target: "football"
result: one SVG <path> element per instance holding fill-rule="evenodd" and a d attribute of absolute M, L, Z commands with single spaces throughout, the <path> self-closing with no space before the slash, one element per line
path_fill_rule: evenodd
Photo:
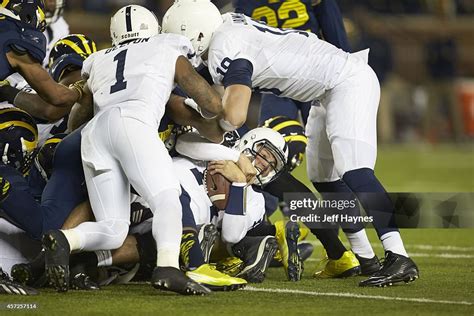
<path fill-rule="evenodd" d="M 204 184 L 208 195 L 212 203 L 216 207 L 220 210 L 224 210 L 227 206 L 228 198 L 231 182 L 224 177 L 220 174 L 211 175 L 206 169 L 204 173 Z"/>

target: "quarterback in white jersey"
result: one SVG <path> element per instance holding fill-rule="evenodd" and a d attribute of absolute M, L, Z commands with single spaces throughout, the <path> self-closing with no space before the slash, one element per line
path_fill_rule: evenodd
<path fill-rule="evenodd" d="M 308 144 L 306 151 L 308 159 L 308 175 L 313 182 L 344 181 L 357 198 L 369 215 L 373 215 L 375 228 L 386 252 L 386 259 L 383 268 L 368 279 L 361 282 L 359 286 L 383 286 L 418 279 L 418 269 L 406 252 L 394 218 L 394 206 L 382 185 L 375 176 L 374 169 L 377 154 L 376 119 L 380 95 L 380 85 L 375 73 L 367 63 L 368 50 L 353 54 L 347 53 L 307 32 L 296 30 L 272 28 L 241 14 L 232 13 L 221 16 L 217 8 L 208 0 L 183 0 L 174 3 L 163 17 L 163 31 L 186 35 L 193 43 L 207 65 L 215 83 L 224 85 L 222 129 L 232 130 L 242 125 L 246 119 L 252 89 L 300 101 L 320 100 L 322 107 L 313 106 L 310 112 L 306 129 Z"/>
<path fill-rule="evenodd" d="M 208 293 L 208 289 L 194 282 L 179 271 L 179 257 L 181 234 L 181 219 L 182 213 L 179 197 L 181 191 L 178 179 L 174 175 L 171 157 L 157 134 L 159 123 L 165 111 L 165 107 L 175 82 L 200 104 L 205 104 L 207 112 L 218 115 L 222 108 L 219 96 L 194 70 L 190 62 L 195 56 L 191 43 L 183 36 L 167 34 L 159 35 L 159 24 L 154 14 L 141 6 L 132 5 L 121 8 L 112 18 L 111 23 L 112 48 L 93 53 L 83 64 L 82 72 L 92 95 L 94 106 L 94 117 L 82 130 L 81 154 L 90 202 L 96 221 L 83 223 L 73 229 L 61 231 L 55 230 L 46 233 L 43 242 L 46 252 L 46 267 L 49 277 L 60 291 L 67 291 L 67 277 L 69 269 L 67 262 L 70 251 L 87 251 L 116 249 L 121 246 L 128 233 L 130 221 L 130 184 L 148 202 L 154 214 L 152 228 L 157 247 L 157 264 L 152 277 L 152 284 L 155 288 L 177 292 L 182 294 L 201 295 Z M 52 247 L 56 242 L 63 246 L 63 253 L 59 253 L 58 247 Z"/>

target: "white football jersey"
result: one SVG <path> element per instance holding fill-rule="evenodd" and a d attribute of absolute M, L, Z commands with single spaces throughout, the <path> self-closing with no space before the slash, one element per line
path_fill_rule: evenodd
<path fill-rule="evenodd" d="M 83 77 L 88 79 L 88 85 L 93 94 L 94 100 L 94 114 L 111 107 L 120 107 L 125 115 L 155 124 L 159 122 L 164 113 L 166 104 L 174 85 L 175 69 L 177 58 L 181 56 L 187 57 L 195 67 L 198 60 L 189 40 L 184 36 L 172 34 L 161 34 L 154 37 L 134 40 L 134 41 L 94 53 L 85 60 L 82 70 Z"/>
<path fill-rule="evenodd" d="M 347 62 L 351 54 L 339 49 L 331 44 L 319 39 L 315 34 L 298 30 L 272 28 L 241 14 L 229 13 L 223 15 L 223 23 L 214 34 L 209 47 L 208 64 L 209 70 L 215 83 L 221 85 L 230 63 L 236 59 L 246 59 L 251 62 L 253 67 L 252 82 L 252 87 L 255 91 L 273 93 L 282 97 L 286 97 L 305 102 L 314 100 L 327 90 L 332 88 L 350 75 L 355 63 Z"/>

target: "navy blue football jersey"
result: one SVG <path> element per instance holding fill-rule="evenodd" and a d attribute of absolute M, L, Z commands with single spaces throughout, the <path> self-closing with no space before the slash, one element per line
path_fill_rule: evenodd
<path fill-rule="evenodd" d="M 44 60 L 46 52 L 46 38 L 41 32 L 27 25 L 20 21 L 18 21 L 6 16 L 0 15 L 0 45 L 2 52 L 0 55 L 0 80 L 3 80 L 10 75 L 15 72 L 11 67 L 6 57 L 6 53 L 12 50 L 20 54 L 29 54 L 32 58 L 40 63 Z"/>
<path fill-rule="evenodd" d="M 340 11 L 335 0 L 233 0 L 235 12 L 244 14 L 256 20 L 263 21 L 268 25 L 273 27 L 298 29 L 312 32 L 316 34 L 337 47 L 349 52 L 350 48 Z"/>

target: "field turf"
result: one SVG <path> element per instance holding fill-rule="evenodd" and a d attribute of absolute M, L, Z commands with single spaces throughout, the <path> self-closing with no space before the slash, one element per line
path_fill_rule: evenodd
<path fill-rule="evenodd" d="M 337 280 L 315 280 L 311 278 L 321 258 L 321 246 L 313 239 L 316 248 L 312 257 L 306 262 L 304 279 L 297 283 L 285 281 L 282 268 L 271 268 L 264 283 L 250 286 L 240 292 L 214 293 L 206 297 L 185 297 L 156 291 L 148 284 L 135 284 L 106 287 L 95 293 L 72 291 L 64 294 L 44 289 L 38 297 L 0 296 L 0 315 L 40 314 L 45 315 L 140 315 L 144 314 L 165 315 L 337 315 L 403 315 L 474 315 L 474 246 L 473 241 L 474 229 L 404 229 L 401 233 L 408 251 L 420 268 L 420 279 L 413 283 L 389 288 L 358 288 L 357 283 L 364 278 L 360 277 Z M 376 172 L 389 191 L 434 192 L 472 192 L 474 188 L 474 159 L 472 147 L 439 146 L 435 147 L 388 146 L 380 148 Z M 30 310 L 23 309 L 14 311 L 7 309 L 7 303 L 34 303 L 37 308 Z M 368 229 L 369 237 L 379 258 L 384 255 L 373 229 Z M 301 166 L 296 173 L 300 176 L 305 172 Z"/>

